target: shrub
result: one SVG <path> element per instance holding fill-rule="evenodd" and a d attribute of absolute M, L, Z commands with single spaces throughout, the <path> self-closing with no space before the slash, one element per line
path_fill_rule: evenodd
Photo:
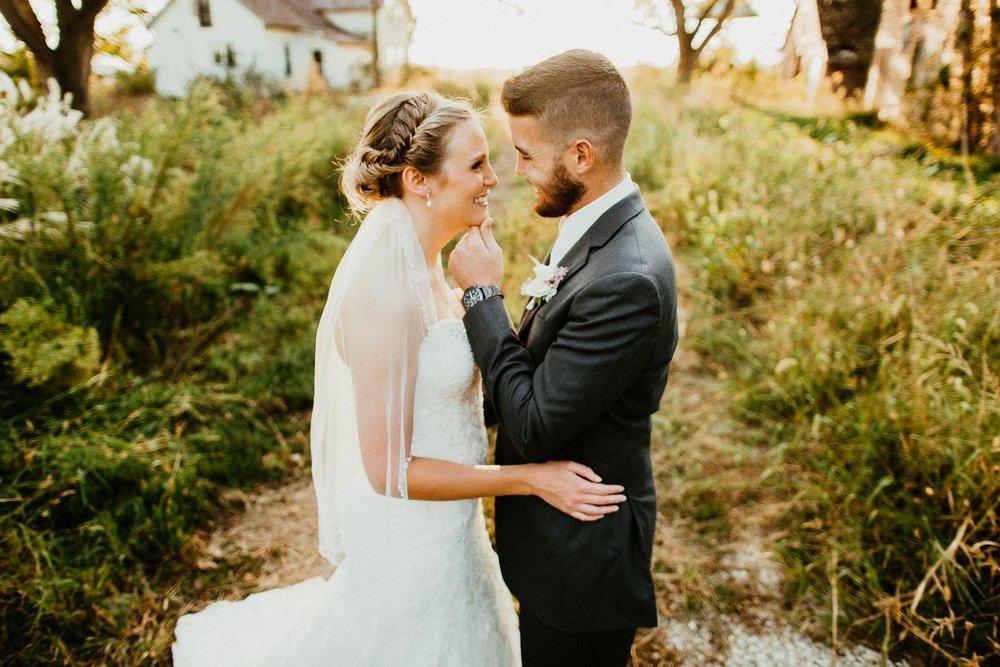
<path fill-rule="evenodd" d="M 115 73 L 115 87 L 119 93 L 131 96 L 140 96 L 151 95 L 155 93 L 155 89 L 156 81 L 154 72 L 150 70 L 146 62 L 141 62 L 134 70 L 128 71 L 119 71 Z"/>
<path fill-rule="evenodd" d="M 28 299 L 20 299 L 0 316 L 0 329 L 3 333 L 2 348 L 9 357 L 15 381 L 27 383 L 31 387 L 46 387 L 56 391 L 69 388 L 91 377 L 100 364 L 100 352 L 96 330 L 90 327 L 75 326 L 62 321 L 41 305 Z"/>
<path fill-rule="evenodd" d="M 693 274 L 690 290 L 699 297 L 688 340 L 725 371 L 746 436 L 781 456 L 779 472 L 790 501 L 782 547 L 796 598 L 829 608 L 834 580 L 841 607 L 840 626 L 891 645 L 897 632 L 945 656 L 998 656 L 995 609 L 1000 605 L 996 512 L 1000 499 L 1000 328 L 997 324 L 996 282 L 1000 271 L 1000 208 L 993 182 L 969 190 L 960 174 L 908 159 L 905 140 L 843 120 L 794 117 L 713 103 L 683 110 L 666 121 L 674 128 L 667 146 L 647 153 L 632 171 L 658 190 L 650 197 L 670 229 L 678 232 Z"/>
<path fill-rule="evenodd" d="M 150 590 L 160 591 L 180 572 L 192 572 L 198 556 L 188 544 L 192 533 L 220 515 L 228 490 L 273 481 L 306 463 L 305 411 L 311 403 L 314 333 L 329 280 L 355 228 L 347 224 L 333 171 L 352 143 L 360 120 L 327 100 L 288 99 L 269 112 L 229 105 L 216 88 L 198 85 L 183 101 L 153 100 L 144 109 L 90 122 L 69 109 L 56 91 L 36 101 L 23 87 L 0 80 L 11 95 L 0 103 L 0 495 L 5 501 L 0 536 L 0 639 L 4 662 L 19 664 L 135 662 L 164 659 L 161 635 L 125 637 L 122 629 L 148 617 L 164 628 L 170 610 L 149 604 Z M 100 367 L 105 372 L 79 386 Z"/>

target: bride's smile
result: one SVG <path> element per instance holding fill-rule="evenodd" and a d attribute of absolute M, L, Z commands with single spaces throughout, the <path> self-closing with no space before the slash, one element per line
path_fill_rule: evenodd
<path fill-rule="evenodd" d="M 485 135 L 479 122 L 470 120 L 455 126 L 448 141 L 446 158 L 439 173 L 427 177 L 431 206 L 428 211 L 438 224 L 446 225 L 453 235 L 471 226 L 480 224 L 488 215 L 488 191 L 497 184 L 497 177 L 489 162 L 489 149 Z"/>

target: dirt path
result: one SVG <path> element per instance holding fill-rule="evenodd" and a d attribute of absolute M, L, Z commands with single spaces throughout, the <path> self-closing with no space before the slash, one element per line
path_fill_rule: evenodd
<path fill-rule="evenodd" d="M 791 627 L 783 607 L 783 575 L 772 553 L 781 501 L 768 496 L 761 483 L 772 466 L 765 451 L 739 444 L 738 428 L 731 418 L 723 381 L 709 363 L 682 345 L 674 362 L 670 382 L 659 413 L 654 418 L 654 462 L 657 468 L 661 508 L 654 551 L 654 569 L 660 618 L 659 628 L 639 631 L 633 650 L 633 666 L 662 665 L 702 666 L 707 665 L 778 667 L 880 665 L 880 655 L 861 646 L 833 652 L 829 645 L 809 638 L 817 624 L 807 621 L 802 628 Z M 328 576 L 332 570 L 316 551 L 316 509 L 310 478 L 306 474 L 282 486 L 243 497 L 246 509 L 226 525 L 202 538 L 203 568 L 235 558 L 258 563 L 226 597 L 239 598 L 252 591 L 288 585 L 316 575 Z M 682 295 L 682 320 L 686 323 L 691 295 Z"/>
<path fill-rule="evenodd" d="M 260 567 L 244 574 L 245 580 L 254 582 L 256 591 L 289 585 L 317 575 L 329 576 L 334 570 L 317 551 L 317 530 L 316 503 L 311 477 L 306 473 L 281 486 L 264 489 L 252 495 L 241 495 L 246 509 L 230 522 L 207 537 L 202 550 L 205 556 L 202 566 L 210 569 L 216 562 L 235 559 L 261 563 Z"/>
<path fill-rule="evenodd" d="M 658 414 L 654 418 L 653 452 L 660 504 L 653 558 L 660 620 L 658 628 L 640 631 L 633 650 L 633 665 L 681 665 L 687 667 L 709 665 L 777 667 L 831 666 L 850 667 L 882 664 L 879 654 L 862 646 L 831 650 L 830 645 L 810 638 L 820 628 L 812 616 L 800 627 L 792 627 L 784 607 L 784 576 L 772 550 L 780 534 L 776 526 L 784 501 L 770 493 L 763 481 L 777 470 L 767 451 L 743 443 L 738 425 L 732 416 L 723 372 L 683 343 L 695 296 L 683 289 L 689 283 L 685 266 L 679 266 L 681 343 L 672 365 L 670 381 Z"/>

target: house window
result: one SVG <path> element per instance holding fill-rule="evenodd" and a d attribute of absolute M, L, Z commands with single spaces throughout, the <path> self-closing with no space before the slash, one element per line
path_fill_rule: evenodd
<path fill-rule="evenodd" d="M 286 43 L 284 46 L 285 68 L 285 77 L 291 77 L 292 73 L 292 68 L 290 46 Z"/>
<path fill-rule="evenodd" d="M 226 50 L 226 64 L 227 68 L 233 69 L 237 66 L 236 57 L 235 53 L 231 45 L 227 45 Z"/>
<path fill-rule="evenodd" d="M 316 67 L 317 72 L 321 75 L 323 74 L 323 53 L 319 50 L 315 50 L 313 53 L 313 57 Z"/>
<path fill-rule="evenodd" d="M 210 8 L 209 4 L 209 0 L 196 0 L 196 7 L 201 27 L 209 27 L 212 25 Z"/>

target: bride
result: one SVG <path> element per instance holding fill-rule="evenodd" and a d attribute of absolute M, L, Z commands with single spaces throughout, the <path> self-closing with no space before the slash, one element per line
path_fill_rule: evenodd
<path fill-rule="evenodd" d="M 625 500 L 620 486 L 604 485 L 590 468 L 570 461 L 495 467 L 484 465 L 487 449 L 480 380 L 461 320 L 462 308 L 442 273 L 441 251 L 451 238 L 486 219 L 488 190 L 498 182 L 488 160 L 488 146 L 476 113 L 467 105 L 429 93 L 399 93 L 371 108 L 361 140 L 344 168 L 342 185 L 355 211 L 368 214 L 335 273 L 317 334 L 314 409 L 311 430 L 313 477 L 318 503 L 320 552 L 338 568 L 330 578 L 317 577 L 289 587 L 254 594 L 239 602 L 220 601 L 178 620 L 173 655 L 175 665 L 514 665 L 520 663 L 516 616 L 488 538 L 479 497 L 533 494 L 581 521 L 597 521 Z"/>

